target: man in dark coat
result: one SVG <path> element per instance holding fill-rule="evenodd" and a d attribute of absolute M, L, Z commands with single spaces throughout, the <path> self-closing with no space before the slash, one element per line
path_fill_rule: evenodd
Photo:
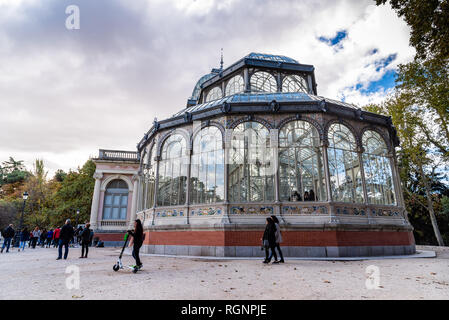
<path fill-rule="evenodd" d="M 2 233 L 2 234 L 4 238 L 3 247 L 2 245 L 1 254 L 6 246 L 6 251 L 8 254 L 10 248 L 11 240 L 14 236 L 15 232 L 13 228 L 12 229 L 13 225 L 11 223 Z"/>
<path fill-rule="evenodd" d="M 64 259 L 67 259 L 69 248 L 69 244 L 72 239 L 74 235 L 74 231 L 73 228 L 70 223 L 70 219 L 67 219 L 64 226 L 62 227 L 60 232 L 59 239 L 58 258 L 55 260 L 59 260 L 62 259 L 62 246 L 65 246 Z"/>
<path fill-rule="evenodd" d="M 273 220 L 270 218 L 266 218 L 266 227 L 262 239 L 265 250 L 266 257 L 263 263 L 269 263 L 271 260 L 271 255 L 269 255 L 269 249 L 271 249 L 272 255 L 274 255 L 275 262 L 277 262 L 277 255 L 275 250 L 276 242 L 276 227 Z"/>
<path fill-rule="evenodd" d="M 81 255 L 80 259 L 81 258 L 87 258 L 88 252 L 88 248 L 91 238 L 90 222 L 85 225 L 85 227 L 80 236 L 82 248 Z"/>

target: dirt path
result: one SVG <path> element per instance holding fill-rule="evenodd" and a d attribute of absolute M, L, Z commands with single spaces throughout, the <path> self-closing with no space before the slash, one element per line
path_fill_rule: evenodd
<path fill-rule="evenodd" d="M 189 258 L 177 258 L 142 256 L 144 269 L 135 275 L 128 269 L 115 272 L 111 269 L 118 256 L 118 250 L 110 248 L 92 248 L 88 259 L 79 259 L 80 249 L 70 249 L 69 260 L 56 260 L 56 249 L 37 248 L 26 250 L 20 253 L 15 250 L 7 254 L 0 254 L 0 299 L 389 299 L 449 299 L 449 248 L 437 249 L 438 258 L 418 259 L 396 259 L 353 261 L 319 261 L 287 260 L 285 264 L 275 265 L 263 265 L 260 260 L 208 260 Z M 367 290 L 366 281 L 369 274 L 365 269 L 371 265 L 377 266 L 380 273 L 380 288 Z M 68 278 L 69 285 L 77 284 L 73 280 L 76 273 L 66 273 L 66 267 L 79 269 L 80 289 L 69 289 L 65 286 Z M 125 256 L 124 261 L 127 265 L 133 263 L 131 256 Z"/>

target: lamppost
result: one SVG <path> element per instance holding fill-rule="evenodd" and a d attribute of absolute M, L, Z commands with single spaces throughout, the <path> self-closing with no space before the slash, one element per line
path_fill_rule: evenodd
<path fill-rule="evenodd" d="M 27 200 L 29 195 L 27 191 L 26 190 L 23 194 L 23 204 L 21 216 L 19 227 L 15 234 L 14 247 L 19 247 L 20 241 L 20 236 L 22 231 L 23 221 L 24 211 L 26 203 L 26 199 Z"/>
<path fill-rule="evenodd" d="M 79 208 L 78 210 L 77 208 L 76 215 L 76 228 L 78 228 L 78 219 L 80 212 Z"/>

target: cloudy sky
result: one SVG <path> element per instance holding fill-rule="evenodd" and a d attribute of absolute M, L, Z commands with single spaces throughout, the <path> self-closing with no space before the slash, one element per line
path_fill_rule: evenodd
<path fill-rule="evenodd" d="M 220 49 L 224 48 L 224 67 L 252 52 L 279 54 L 291 57 L 302 63 L 314 65 L 319 95 L 360 105 L 383 100 L 393 86 L 396 67 L 412 59 L 414 51 L 409 45 L 409 28 L 389 6 L 376 7 L 373 0 L 320 1 L 316 0 L 276 0 L 270 1 L 252 0 L 0 0 L 0 162 L 11 156 L 23 160 L 30 169 L 35 158 L 43 159 L 51 174 L 57 169 L 76 169 L 90 157 L 97 156 L 99 148 L 135 150 L 136 144 L 150 127 L 154 118 L 163 119 L 184 108 L 197 80 L 214 67 L 219 67 Z M 66 8 L 70 5 L 78 6 L 80 13 L 80 28 L 73 30 L 66 29 Z"/>

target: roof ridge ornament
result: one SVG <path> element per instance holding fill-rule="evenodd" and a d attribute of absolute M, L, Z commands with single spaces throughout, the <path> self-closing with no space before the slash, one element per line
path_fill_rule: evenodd
<path fill-rule="evenodd" d="M 220 66 L 220 70 L 223 70 L 223 48 L 221 48 L 221 57 Z"/>

